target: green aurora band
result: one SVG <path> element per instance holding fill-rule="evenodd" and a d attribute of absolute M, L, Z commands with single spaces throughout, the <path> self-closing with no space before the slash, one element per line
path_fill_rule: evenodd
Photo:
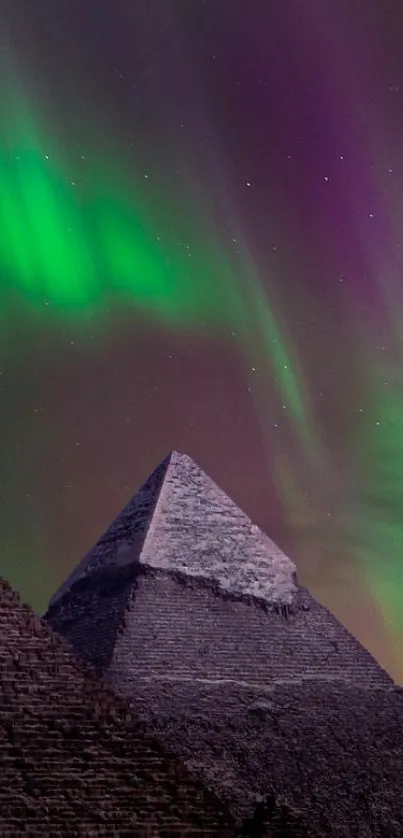
<path fill-rule="evenodd" d="M 360 443 L 358 463 L 360 474 L 360 484 L 358 488 L 359 501 L 355 510 L 353 531 L 358 553 L 365 569 L 372 593 L 378 602 L 389 631 L 398 635 L 403 628 L 403 615 L 400 602 L 402 581 L 401 556 L 403 541 L 401 514 L 403 506 L 403 486 L 401 478 L 401 465 L 403 454 L 403 442 L 401 433 L 403 410 L 403 398 L 400 388 L 385 374 L 374 384 L 372 396 L 368 411 L 370 418 Z"/>
<path fill-rule="evenodd" d="M 72 180 L 67 162 L 46 130 L 41 131 L 29 105 L 14 81 L 0 107 L 1 142 L 0 151 L 0 265 L 3 287 L 0 291 L 2 313 L 6 315 L 9 289 L 22 295 L 28 304 L 40 312 L 45 304 L 51 306 L 54 316 L 78 325 L 102 312 L 112 299 L 140 310 L 169 329 L 198 331 L 207 323 L 220 334 L 236 333 L 246 358 L 258 347 L 263 347 L 268 367 L 278 384 L 279 398 L 285 402 L 304 442 L 314 451 L 313 440 L 291 356 L 274 314 L 260 285 L 257 270 L 250 257 L 245 265 L 236 265 L 207 221 L 210 214 L 196 187 L 191 201 L 184 198 L 182 211 L 176 199 L 174 226 L 167 235 L 160 232 L 173 227 L 171 219 L 158 219 L 159 208 L 164 205 L 158 193 L 149 198 L 150 190 L 127 169 L 123 177 L 112 170 L 110 162 L 92 153 L 91 162 L 82 155 L 83 177 Z M 197 190 L 197 206 L 193 198 Z"/>

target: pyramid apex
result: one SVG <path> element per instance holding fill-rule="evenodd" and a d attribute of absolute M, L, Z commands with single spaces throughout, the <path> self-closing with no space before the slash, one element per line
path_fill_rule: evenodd
<path fill-rule="evenodd" d="M 196 465 L 195 461 L 190 457 L 187 453 L 176 450 L 178 449 L 174 449 L 172 450 L 171 450 L 168 456 L 169 461 L 170 460 L 180 460 L 187 461 Z"/>
<path fill-rule="evenodd" d="M 189 576 L 208 579 L 229 593 L 251 595 L 276 603 L 290 603 L 296 591 L 296 569 L 294 564 L 237 506 L 192 459 L 189 455 L 173 450 L 166 456 L 108 529 L 50 600 L 50 607 L 80 579 L 100 569 L 137 563 L 158 569 L 181 572 Z"/>
<path fill-rule="evenodd" d="M 187 453 L 179 451 L 176 449 L 172 449 L 160 462 L 159 467 L 166 463 L 170 464 L 169 463 L 173 461 L 181 461 L 179 460 L 187 461 L 190 463 L 194 463 L 194 460 Z"/>

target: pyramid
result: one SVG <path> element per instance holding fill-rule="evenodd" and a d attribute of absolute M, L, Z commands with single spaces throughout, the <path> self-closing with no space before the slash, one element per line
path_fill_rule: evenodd
<path fill-rule="evenodd" d="M 284 817 L 302 823 L 305 835 L 345 838 L 400 836 L 403 819 L 403 693 L 358 641 L 298 582 L 295 566 L 190 458 L 174 451 L 157 469 L 51 600 L 45 620 L 71 644 L 77 656 L 93 665 L 97 674 L 118 694 L 125 698 L 159 739 L 209 790 L 214 791 L 238 825 L 250 823 L 253 834 L 267 834 L 255 822 L 271 824 L 270 794 L 284 802 Z"/>
<path fill-rule="evenodd" d="M 0 833 L 3 838 L 26 836 L 74 838 L 81 836 L 133 836 L 146 837 L 196 835 L 232 837 L 239 834 L 218 800 L 191 777 L 182 764 L 165 750 L 124 700 L 115 695 L 104 685 L 72 653 L 71 647 L 27 606 L 23 605 L 8 583 L 0 578 L 0 730 L 1 752 L 0 783 Z"/>

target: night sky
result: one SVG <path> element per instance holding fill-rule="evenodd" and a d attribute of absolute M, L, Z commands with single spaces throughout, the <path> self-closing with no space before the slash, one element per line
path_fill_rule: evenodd
<path fill-rule="evenodd" d="M 403 8 L 400 0 L 84 0 L 2 0 L 0 15 L 0 571 L 41 614 L 51 594 L 162 458 L 173 448 L 189 454 L 297 563 L 301 581 L 351 629 L 398 681 L 403 682 L 403 290 Z"/>

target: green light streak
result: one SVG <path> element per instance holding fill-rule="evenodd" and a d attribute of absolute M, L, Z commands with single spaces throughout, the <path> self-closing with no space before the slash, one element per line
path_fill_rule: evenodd
<path fill-rule="evenodd" d="M 245 245 L 244 250 L 243 272 L 246 279 L 245 285 L 246 307 L 248 314 L 245 323 L 243 338 L 245 354 L 256 349 L 259 355 L 263 352 L 267 367 L 267 375 L 271 380 L 269 389 L 273 392 L 272 379 L 276 381 L 279 401 L 284 407 L 284 418 L 292 422 L 298 442 L 297 447 L 301 464 L 305 463 L 314 473 L 316 481 L 327 462 L 326 452 L 308 405 L 308 396 L 302 372 L 297 362 L 297 354 L 290 336 L 286 334 L 275 309 L 270 303 L 261 283 L 258 269 L 251 253 Z M 279 490 L 279 496 L 284 497 L 289 493 L 285 486 L 289 484 L 289 478 L 285 481 L 279 474 L 295 472 L 295 463 L 291 468 L 291 460 L 295 460 L 296 451 L 291 449 L 288 443 L 282 457 L 283 464 L 278 474 Z M 294 497 L 293 502 L 297 502 L 298 498 Z M 285 465 L 288 461 L 289 467 Z"/>
<path fill-rule="evenodd" d="M 403 398 L 399 388 L 385 377 L 374 388 L 371 405 L 365 413 L 367 417 L 359 452 L 359 464 L 361 468 L 359 504 L 354 516 L 354 533 L 360 557 L 367 572 L 371 590 L 382 611 L 389 630 L 393 633 L 403 629 L 403 615 L 400 598 L 403 582 L 402 552 L 403 548 L 403 483 L 401 477 L 401 463 L 403 459 L 403 440 L 401 430 L 403 422 Z"/>

